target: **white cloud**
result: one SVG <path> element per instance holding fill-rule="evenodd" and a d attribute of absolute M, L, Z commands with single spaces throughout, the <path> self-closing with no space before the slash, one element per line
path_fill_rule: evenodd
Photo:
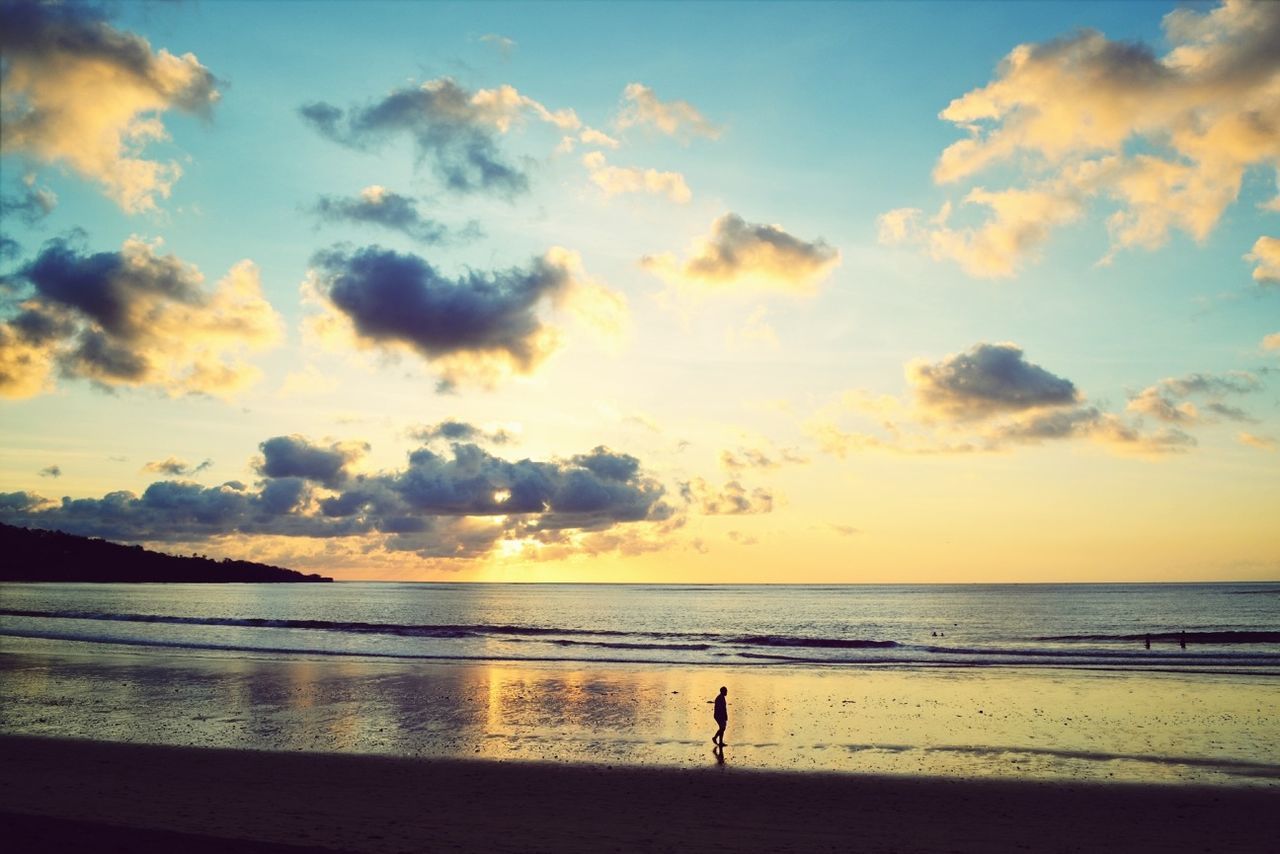
<path fill-rule="evenodd" d="M 923 225 L 904 208 L 881 218 L 881 237 L 887 242 L 916 241 L 936 257 L 956 260 L 973 276 L 1008 276 L 1045 241 L 1051 231 L 1083 216 L 1088 205 L 1103 198 L 1115 206 L 1107 221 L 1112 246 L 1104 261 L 1117 251 L 1134 247 L 1157 249 L 1177 229 L 1203 241 L 1238 194 L 1246 169 L 1280 163 L 1280 4 L 1228 1 L 1206 13 L 1181 8 L 1164 17 L 1164 30 L 1173 50 L 1159 57 L 1144 45 L 1114 41 L 1095 31 L 1085 30 L 1044 43 L 1019 45 L 1001 62 L 994 80 L 952 101 L 939 116 L 967 132 L 967 137 L 944 149 L 935 167 L 934 179 L 945 186 L 968 179 L 993 166 L 1011 164 L 1023 171 L 1023 184 L 1002 190 L 972 189 L 963 199 L 992 209 L 985 224 L 955 231 L 944 220 Z"/>
<path fill-rule="evenodd" d="M 616 149 L 620 146 L 620 142 L 616 139 L 598 130 L 589 127 L 583 129 L 580 133 L 578 138 L 583 144 L 600 146 L 612 149 Z"/>
<path fill-rule="evenodd" d="M 655 170 L 612 166 L 607 164 L 605 155 L 598 151 L 585 154 L 581 161 L 587 169 L 591 181 L 608 196 L 639 193 L 663 196 L 676 203 L 685 204 L 691 200 L 692 195 L 683 175 L 677 172 L 662 172 Z"/>
<path fill-rule="evenodd" d="M 685 138 L 696 135 L 716 140 L 723 131 L 704 117 L 695 107 L 684 100 L 660 101 L 651 88 L 639 83 L 630 83 L 623 92 L 624 106 L 616 121 L 617 126 L 621 129 L 640 126 L 652 127 L 669 136 Z"/>
<path fill-rule="evenodd" d="M 94 8 L 77 4 L 27 4 L 19 8 L 7 8 L 3 43 L 5 70 L 0 112 L 5 126 L 0 152 L 22 155 L 39 163 L 62 164 L 102 186 L 105 193 L 128 213 L 154 210 L 158 197 L 166 197 L 183 170 L 176 162 L 158 162 L 141 156 L 148 143 L 169 138 L 160 115 L 171 109 L 206 116 L 219 97 L 213 75 L 190 52 L 179 57 L 163 49 L 155 53 L 145 38 L 110 27 Z"/>
<path fill-rule="evenodd" d="M 1258 238 L 1249 254 L 1244 257 L 1256 265 L 1252 274 L 1253 279 L 1261 285 L 1280 285 L 1280 239 L 1264 236 Z"/>

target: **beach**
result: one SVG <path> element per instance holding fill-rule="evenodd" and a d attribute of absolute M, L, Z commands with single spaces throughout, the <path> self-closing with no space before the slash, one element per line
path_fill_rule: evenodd
<path fill-rule="evenodd" d="M 1275 790 L 1155 785 L 1119 785 L 745 771 L 713 765 L 686 770 L 180 748 L 5 736 L 1 739 L 0 812 L 59 819 L 19 824 L 35 845 L 75 837 L 123 846 L 161 840 L 191 850 L 235 850 L 233 841 L 367 852 L 440 851 L 1073 851 L 1260 852 L 1274 844 L 1280 823 Z"/>
<path fill-rule="evenodd" d="M 1018 615 L 995 625 L 978 606 L 1010 594 L 972 593 L 979 617 L 949 620 L 949 648 L 929 635 L 939 613 L 841 629 L 848 606 L 825 590 L 779 617 L 769 613 L 781 594 L 753 590 L 685 591 L 328 586 L 290 596 L 248 585 L 230 590 L 8 587 L 0 663 L 0 820 L 25 850 L 66 850 L 92 842 L 103 850 L 385 851 L 464 850 L 1261 851 L 1280 832 L 1280 722 L 1275 715 L 1276 659 L 1270 642 L 1151 650 L 1113 635 L 1124 617 L 1061 618 L 1076 635 L 1108 634 L 1103 641 L 1037 640 L 1064 628 Z M 1130 591 L 1087 590 L 1049 596 L 1081 612 L 1077 594 L 1132 609 Z M 712 697 L 728 688 L 727 747 L 713 750 Z M 875 614 L 920 592 L 845 593 Z M 1266 612 L 1234 619 L 1226 608 L 1203 622 L 1253 631 L 1270 623 Z M 718 636 L 686 605 L 710 598 L 725 605 Z M 1272 598 L 1222 590 L 1221 600 L 1269 608 Z M 865 638 L 902 637 L 889 664 Z M 954 650 L 982 665 L 948 665 Z"/>
<path fill-rule="evenodd" d="M 10 637 L 0 658 L 0 733 L 262 751 L 343 753 L 409 757 L 698 768 L 711 763 L 712 698 L 721 685 L 729 687 L 728 764 L 741 769 L 1105 782 L 1169 783 L 1275 787 L 1280 780 L 1280 723 L 1274 715 L 1276 679 L 1234 674 L 1108 672 L 1074 669 L 915 669 L 657 666 L 593 662 L 450 662 L 165 650 Z"/>

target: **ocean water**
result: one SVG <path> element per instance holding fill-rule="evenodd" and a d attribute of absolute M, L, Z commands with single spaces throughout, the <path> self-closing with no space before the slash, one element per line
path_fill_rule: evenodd
<path fill-rule="evenodd" d="M 633 663 L 778 668 L 1067 668 L 1280 676 L 1280 583 L 1194 584 L 858 585 L 595 585 L 338 583 L 318 585 L 242 585 L 8 584 L 0 584 L 0 638 L 37 638 L 124 647 L 222 651 L 228 654 L 529 662 Z"/>

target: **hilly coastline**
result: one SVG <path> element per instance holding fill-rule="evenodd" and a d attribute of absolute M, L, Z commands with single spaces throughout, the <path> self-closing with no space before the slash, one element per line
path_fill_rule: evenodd
<path fill-rule="evenodd" d="M 55 582 L 151 582 L 216 583 L 239 582 L 270 583 L 331 582 L 332 578 L 247 561 L 226 559 L 220 560 L 199 556 L 182 557 L 146 550 L 139 546 L 130 546 L 53 531 L 30 529 L 0 524 L 0 581 Z"/>

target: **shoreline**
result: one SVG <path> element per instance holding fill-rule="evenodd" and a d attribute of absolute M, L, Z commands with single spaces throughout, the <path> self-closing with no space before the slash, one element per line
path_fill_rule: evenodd
<path fill-rule="evenodd" d="M 372 853 L 412 850 L 591 851 L 636 849 L 754 851 L 855 849 L 865 851 L 1261 851 L 1280 837 L 1280 799 L 1274 789 L 1205 787 L 1183 784 L 1078 783 L 747 770 L 725 765 L 683 769 L 236 750 L 0 735 L 0 813 L 17 817 L 18 839 L 136 842 L 183 833 L 187 850 L 236 850 L 275 851 L 275 845 Z"/>

